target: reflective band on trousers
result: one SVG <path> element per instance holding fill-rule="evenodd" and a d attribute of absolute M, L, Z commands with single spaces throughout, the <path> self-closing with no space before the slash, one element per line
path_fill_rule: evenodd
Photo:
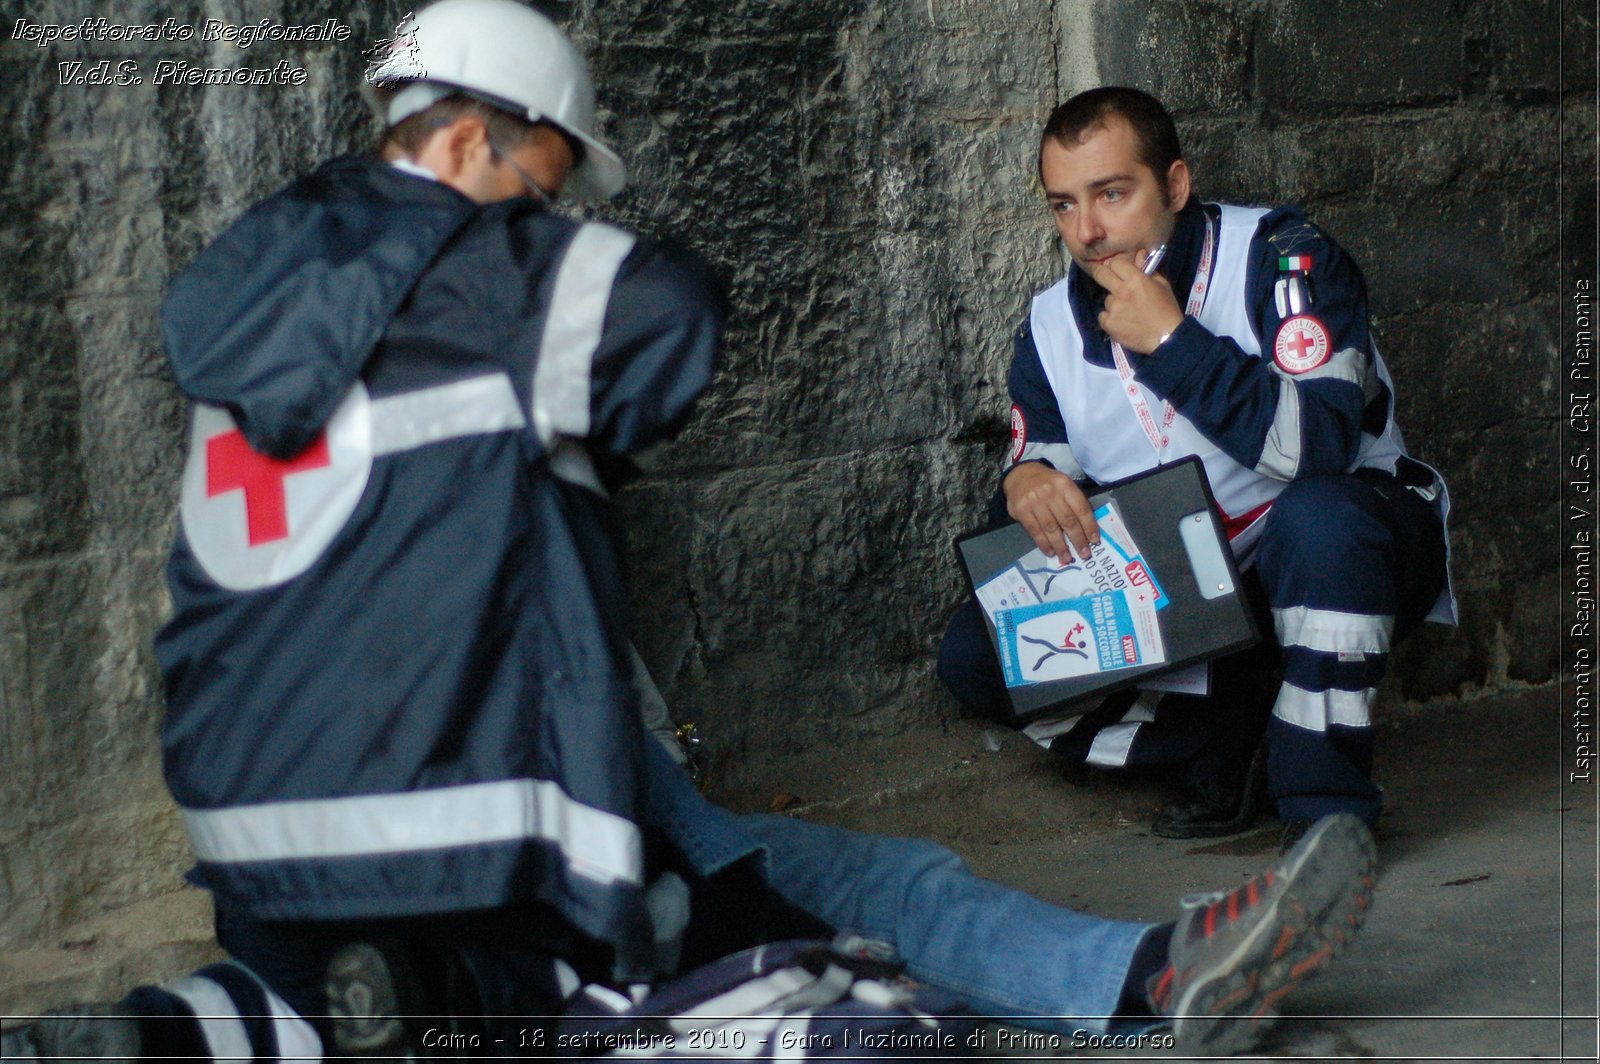
<path fill-rule="evenodd" d="M 1321 653 L 1339 653 L 1386 654 L 1390 651 L 1394 622 L 1393 616 L 1359 614 L 1297 606 L 1273 610 L 1276 631 L 1280 645 L 1302 647 Z"/>
<path fill-rule="evenodd" d="M 1376 688 L 1353 691 L 1334 689 L 1323 691 L 1309 691 L 1286 683 L 1281 686 L 1273 711 L 1274 716 L 1286 722 L 1311 731 L 1324 732 L 1332 725 L 1351 727 L 1371 727 L 1371 709 L 1376 697 Z"/>
<path fill-rule="evenodd" d="M 642 846 L 638 827 L 623 817 L 578 803 L 553 782 L 522 779 L 432 789 L 406 793 L 276 802 L 219 809 L 182 811 L 198 859 L 203 862 L 224 863 L 357 857 L 419 852 L 522 840 L 543 840 L 557 844 L 574 872 L 604 885 L 618 881 L 642 883 Z"/>
<path fill-rule="evenodd" d="M 1085 759 L 1086 763 L 1106 767 L 1124 767 L 1127 763 L 1133 742 L 1142 723 L 1154 721 L 1155 715 L 1152 706 L 1145 703 L 1142 698 L 1130 707 L 1117 724 L 1103 728 L 1095 735 Z"/>

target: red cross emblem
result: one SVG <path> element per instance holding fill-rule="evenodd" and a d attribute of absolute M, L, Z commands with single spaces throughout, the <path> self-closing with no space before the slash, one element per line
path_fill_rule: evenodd
<path fill-rule="evenodd" d="M 1285 320 L 1280 327 L 1276 339 L 1274 353 L 1275 361 L 1286 371 L 1293 374 L 1304 373 L 1321 365 L 1328 360 L 1331 347 L 1326 329 L 1318 319 L 1310 315 L 1297 315 Z"/>
<path fill-rule="evenodd" d="M 1019 406 L 1013 404 L 1011 411 L 1011 460 L 1013 464 L 1020 459 L 1027 445 L 1027 429 L 1025 416 Z"/>
<path fill-rule="evenodd" d="M 225 408 L 195 405 L 181 494 L 180 514 L 185 540 L 209 578 L 231 590 L 252 590 L 284 583 L 310 568 L 339 534 L 364 494 L 372 463 L 367 393 L 358 384 L 340 405 L 322 433 L 304 451 L 287 460 L 276 460 L 252 449 Z"/>
<path fill-rule="evenodd" d="M 281 461 L 261 454 L 252 448 L 238 429 L 207 439 L 206 446 L 206 495 L 211 498 L 236 489 L 244 492 L 249 545 L 253 547 L 287 538 L 289 534 L 285 480 L 293 474 L 328 467 L 331 463 L 326 435 L 322 435 L 295 458 Z"/>

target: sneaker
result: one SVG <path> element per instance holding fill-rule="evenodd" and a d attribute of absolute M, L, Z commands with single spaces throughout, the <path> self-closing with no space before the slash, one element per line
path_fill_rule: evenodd
<path fill-rule="evenodd" d="M 7 1060 L 28 1058 L 57 1061 L 92 1059 L 103 1062 L 126 1062 L 132 1064 L 141 1060 L 142 1039 L 137 1016 L 124 1006 L 113 1003 L 92 1003 L 52 1011 L 29 1025 L 5 1031 L 0 1037 L 0 1056 Z"/>
<path fill-rule="evenodd" d="M 1340 952 L 1363 920 L 1371 902 L 1376 873 L 1376 849 L 1367 826 L 1353 815 L 1341 814 L 1319 820 L 1290 852 L 1265 872 L 1235 890 L 1189 898 L 1174 931 L 1167 968 L 1149 979 L 1145 993 L 1156 1011 L 1173 1019 L 1178 1052 L 1193 1055 L 1229 1055 L 1251 1047 L 1275 1018 L 1277 1003 Z"/>

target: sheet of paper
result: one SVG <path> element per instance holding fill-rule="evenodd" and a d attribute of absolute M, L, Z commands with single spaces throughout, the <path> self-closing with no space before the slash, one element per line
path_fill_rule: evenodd
<path fill-rule="evenodd" d="M 1153 603 L 1118 590 L 1002 610 L 995 618 L 1002 668 L 1007 686 L 1020 686 L 1166 661 L 1164 647 Z"/>
<path fill-rule="evenodd" d="M 1019 559 L 1017 566 L 1030 582 L 1040 602 L 1053 602 L 1116 590 L 1128 590 L 1134 599 L 1147 598 L 1157 610 L 1164 608 L 1170 601 L 1151 572 L 1125 524 L 1115 502 L 1111 500 L 1096 510 L 1096 519 L 1101 531 L 1101 543 L 1092 549 L 1087 559 L 1066 558 L 1052 559 L 1036 547 Z"/>
<path fill-rule="evenodd" d="M 1038 603 L 1040 599 L 1019 565 L 1013 565 L 976 589 L 976 595 L 982 609 L 993 619 L 1000 611 Z"/>
<path fill-rule="evenodd" d="M 1189 667 L 1180 669 L 1140 682 L 1140 689 L 1189 695 L 1204 696 L 1210 694 L 1210 663 L 1203 662 Z"/>

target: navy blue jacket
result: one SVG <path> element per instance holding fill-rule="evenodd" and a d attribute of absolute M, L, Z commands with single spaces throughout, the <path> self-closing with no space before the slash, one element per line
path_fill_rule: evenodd
<path fill-rule="evenodd" d="M 596 467 L 674 434 L 709 381 L 724 309 L 720 293 L 697 258 L 605 226 L 562 219 L 523 199 L 480 207 L 443 185 L 368 159 L 337 159 L 250 210 L 176 279 L 161 318 L 174 375 L 195 407 L 179 534 L 168 569 L 175 613 L 155 640 L 170 705 L 163 732 L 166 775 L 196 847 L 195 879 L 242 913 L 257 918 L 372 918 L 539 902 L 641 966 L 650 934 L 642 903 L 643 742 L 627 649 L 626 598 L 616 525 Z"/>

